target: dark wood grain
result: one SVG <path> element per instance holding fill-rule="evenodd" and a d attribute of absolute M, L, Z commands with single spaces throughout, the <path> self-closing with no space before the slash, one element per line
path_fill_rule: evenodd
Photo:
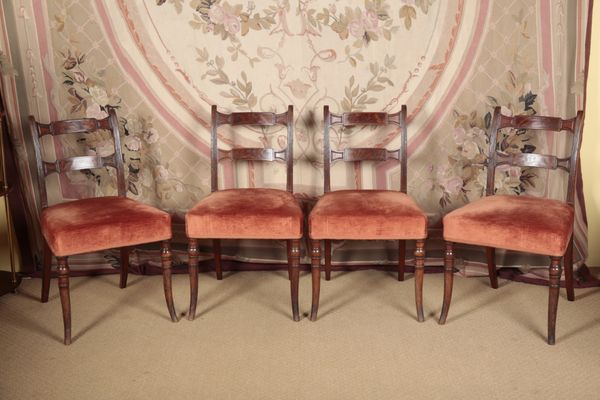
<path fill-rule="evenodd" d="M 331 161 L 343 160 L 344 161 L 386 161 L 391 158 L 393 159 L 400 160 L 400 150 L 392 150 L 372 148 L 365 148 L 354 147 L 345 149 L 342 151 L 331 150 Z"/>
<path fill-rule="evenodd" d="M 324 110 L 324 131 L 323 135 L 324 167 L 324 193 L 331 192 L 331 166 L 335 161 L 352 162 L 358 167 L 362 161 L 383 162 L 393 159 L 400 161 L 401 176 L 399 191 L 407 194 L 407 129 L 406 122 L 407 108 L 403 104 L 399 112 L 392 114 L 380 112 L 355 112 L 340 114 L 334 114 L 330 112 L 329 106 L 325 105 Z M 349 126 L 372 125 L 386 127 L 393 124 L 394 133 L 400 134 L 401 148 L 392 150 L 382 147 L 353 148 L 349 147 L 335 151 L 331 147 L 330 131 L 334 125 Z M 424 260 L 424 240 L 418 239 L 417 244 L 415 274 L 415 298 L 417 309 L 417 319 L 422 322 L 424 318 L 422 296 Z M 312 264 L 313 304 L 311 314 L 311 320 L 316 320 L 317 316 L 320 285 L 320 242 L 312 239 Z M 406 240 L 398 240 L 398 260 L 397 269 L 399 282 L 404 280 L 406 248 Z M 324 246 L 324 260 L 325 278 L 328 282 L 331 278 L 331 261 L 332 255 L 331 238 L 323 238 Z M 399 218 L 397 223 L 402 225 L 403 219 Z M 362 189 L 357 181 L 357 191 Z M 357 241 L 361 237 L 357 235 Z"/>
<path fill-rule="evenodd" d="M 276 151 L 271 148 L 234 148 L 236 149 L 226 150 L 219 149 L 219 161 L 226 159 L 234 161 L 274 161 L 278 160 L 282 161 L 286 161 L 286 151 Z"/>
<path fill-rule="evenodd" d="M 407 110 L 405 104 L 398 113 L 391 114 L 376 112 L 356 112 L 346 113 L 339 115 L 331 113 L 328 106 L 324 106 L 324 191 L 328 193 L 331 189 L 331 166 L 334 161 L 342 160 L 348 162 L 371 161 L 387 161 L 389 158 L 399 160 L 401 168 L 400 191 L 406 194 L 407 190 L 407 135 L 406 118 Z M 345 126 L 364 125 L 388 126 L 393 124 L 399 126 L 401 138 L 401 148 L 391 150 L 383 148 L 348 148 L 341 150 L 332 150 L 330 140 L 330 131 L 332 126 L 339 125 Z"/>
<path fill-rule="evenodd" d="M 294 239 L 287 242 L 289 247 L 288 252 L 289 257 L 288 261 L 289 269 L 291 272 L 290 286 L 293 321 L 300 321 L 299 304 L 299 274 L 300 252 L 300 239 Z"/>
<path fill-rule="evenodd" d="M 444 284 L 443 303 L 441 313 L 438 322 L 440 324 L 445 324 L 448 314 L 452 296 L 453 286 L 454 261 L 453 246 L 453 242 L 446 242 L 446 247 L 444 261 Z"/>
<path fill-rule="evenodd" d="M 64 335 L 64 345 L 70 345 L 72 340 L 71 335 L 71 307 L 69 287 L 69 269 L 67 257 L 57 257 L 58 266 L 57 267 L 59 292 L 63 317 Z"/>
<path fill-rule="evenodd" d="M 567 171 L 568 175 L 568 182 L 565 203 L 574 207 L 575 190 L 579 165 L 582 129 L 584 116 L 582 111 L 577 112 L 574 118 L 566 119 L 550 116 L 527 115 L 509 116 L 501 115 L 501 107 L 495 107 L 488 134 L 490 139 L 488 155 L 486 196 L 493 196 L 496 190 L 495 185 L 496 168 L 501 165 L 509 165 Z M 526 153 L 508 154 L 498 150 L 501 137 L 500 130 L 507 128 L 517 130 L 526 130 L 533 135 L 552 133 L 556 135 L 566 134 L 571 136 L 571 145 L 569 157 L 561 158 L 552 154 L 540 154 Z M 548 335 L 547 340 L 549 344 L 555 344 L 555 332 L 556 318 L 561 271 L 561 260 L 565 261 L 565 284 L 568 300 L 574 301 L 573 262 L 573 245 L 571 236 L 565 253 L 562 258 L 550 255 L 548 318 Z M 444 323 L 447 317 L 452 291 L 452 275 L 449 271 L 453 264 L 452 244 L 447 242 L 447 249 L 444 297 L 440 319 L 440 323 Z M 491 287 L 498 288 L 495 263 L 495 248 L 487 247 L 486 254 Z M 481 221 L 482 230 L 486 228 L 486 221 Z M 574 228 L 569 226 L 560 228 L 572 230 Z M 547 218 L 552 221 L 553 216 L 548 214 Z M 540 201 L 539 207 L 543 207 L 544 203 Z M 498 214 L 504 211 L 498 209 Z"/>
<path fill-rule="evenodd" d="M 88 170 L 111 167 L 117 171 L 113 174 L 117 182 L 117 196 L 126 197 L 127 187 L 120 139 L 119 124 L 114 108 L 107 108 L 108 116 L 99 120 L 87 118 L 56 121 L 46 124 L 37 122 L 33 116 L 28 117 L 34 146 L 34 151 L 37 168 L 37 177 L 41 208 L 48 208 L 48 198 L 46 188 L 46 177 L 51 174 L 64 174 L 71 171 Z M 114 150 L 113 154 L 104 157 L 87 155 L 71 156 L 50 161 L 42 159 L 42 138 L 49 136 L 54 147 L 57 136 L 69 135 L 86 135 L 105 129 L 110 135 Z M 65 327 L 64 335 L 66 344 L 71 344 L 71 326 L 68 260 L 67 256 L 58 257 L 58 281 Z M 164 280 L 164 287 L 167 305 L 171 318 L 175 318 L 172 294 L 170 283 L 171 259 L 170 243 L 163 243 L 162 257 Z M 49 287 L 51 271 L 52 252 L 44 238 L 43 271 L 41 301 L 48 302 Z M 120 250 L 121 262 L 121 269 L 119 287 L 126 288 L 129 264 L 129 248 L 123 246 Z M 115 221 L 115 229 L 127 229 L 127 224 L 123 221 Z"/>
<path fill-rule="evenodd" d="M 486 259 L 488 267 L 488 273 L 490 281 L 491 288 L 497 289 L 498 287 L 497 273 L 495 259 L 495 248 L 491 247 L 486 247 Z"/>
<path fill-rule="evenodd" d="M 561 268 L 561 257 L 551 257 L 551 262 L 549 270 L 549 290 L 548 313 L 548 327 L 547 340 L 548 344 L 553 345 L 555 344 L 555 336 L 557 313 L 558 302 L 560 286 Z"/>
<path fill-rule="evenodd" d="M 178 318 L 175 310 L 172 291 L 172 253 L 171 248 L 170 241 L 167 240 L 162 242 L 161 253 L 161 262 L 163 270 L 163 285 L 165 298 L 170 316 L 172 322 L 177 322 Z"/>
<path fill-rule="evenodd" d="M 129 265 L 130 247 L 122 247 L 120 250 L 120 281 L 119 288 L 126 288 L 127 284 Z"/>
<path fill-rule="evenodd" d="M 359 125 L 388 125 L 388 114 L 383 112 L 351 112 L 342 114 L 342 120 L 341 124 L 346 126 Z"/>
<path fill-rule="evenodd" d="M 269 112 L 236 112 L 228 114 L 219 112 L 216 105 L 212 105 L 211 111 L 211 191 L 216 191 L 219 189 L 218 178 L 218 162 L 224 159 L 236 161 L 282 161 L 286 162 L 286 191 L 293 192 L 293 125 L 294 121 L 293 112 L 293 106 L 288 106 L 287 112 L 276 114 Z M 271 148 L 236 148 L 229 150 L 219 149 L 218 132 L 218 127 L 225 124 L 234 126 L 241 125 L 267 126 L 278 125 L 284 125 L 287 129 L 287 145 L 285 150 L 277 151 Z"/>
<path fill-rule="evenodd" d="M 500 107 L 495 107 L 489 131 L 490 142 L 488 154 L 489 154 L 486 191 L 486 195 L 493 195 L 495 191 L 495 170 L 498 165 L 507 164 L 518 166 L 551 169 L 559 168 L 568 172 L 568 183 L 566 201 L 573 206 L 574 200 L 576 175 L 578 167 L 583 121 L 583 112 L 579 111 L 573 119 L 565 119 L 543 116 L 506 116 L 502 115 Z M 558 134 L 570 134 L 573 139 L 569 158 L 559 158 L 555 155 L 529 153 L 525 154 L 508 154 L 497 151 L 499 138 L 499 131 L 506 128 L 521 129 L 528 129 L 531 134 L 543 134 L 547 132 L 554 132 Z"/>
<path fill-rule="evenodd" d="M 267 162 L 280 161 L 285 162 L 286 174 L 286 191 L 293 192 L 293 130 L 294 120 L 293 107 L 289 105 L 286 112 L 278 114 L 270 112 L 246 112 L 222 113 L 218 111 L 217 106 L 213 105 L 211 109 L 211 192 L 219 191 L 218 172 L 218 165 L 220 161 L 229 160 L 233 162 L 242 161 L 250 162 L 261 161 Z M 222 125 L 229 125 L 233 126 L 244 125 L 263 127 L 278 125 L 286 126 L 287 131 L 287 141 L 285 149 L 236 147 L 229 150 L 219 149 L 219 141 L 218 128 Z M 291 298 L 293 319 L 297 322 L 300 318 L 298 300 L 299 276 L 299 260 L 300 254 L 298 238 L 288 238 L 287 242 L 288 250 L 288 275 L 291 286 Z M 187 319 L 194 319 L 197 299 L 197 275 L 198 269 L 197 238 L 189 238 L 188 254 L 189 258 L 190 288 L 190 307 Z M 213 252 L 217 279 L 222 279 L 221 264 L 221 238 L 213 238 Z"/>
<path fill-rule="evenodd" d="M 320 292 L 320 277 L 321 247 L 320 249 L 321 244 L 320 240 L 311 240 L 310 254 L 311 256 L 311 266 L 312 288 L 312 301 L 310 317 L 311 322 L 317 320 Z"/>
<path fill-rule="evenodd" d="M 29 123 L 33 140 L 38 176 L 38 184 L 41 207 L 46 208 L 48 203 L 45 180 L 44 178 L 50 174 L 55 173 L 61 174 L 77 170 L 111 167 L 116 170 L 115 176 L 117 181 L 117 196 L 126 197 L 127 188 L 121 147 L 118 120 L 114 108 L 109 108 L 107 117 L 101 120 L 91 119 L 78 119 L 55 121 L 49 124 L 38 123 L 33 116 L 29 116 Z M 93 133 L 101 129 L 110 132 L 115 152 L 111 155 L 106 157 L 94 156 L 78 156 L 48 161 L 43 160 L 41 138 L 47 135 L 54 137 L 61 135 Z"/>
<path fill-rule="evenodd" d="M 196 312 L 198 293 L 198 266 L 199 252 L 197 244 L 198 240 L 194 238 L 189 238 L 188 242 L 188 270 L 190 281 L 190 303 L 188 312 L 187 319 L 191 321 L 194 320 Z"/>
<path fill-rule="evenodd" d="M 425 251 L 425 241 L 421 239 L 416 241 L 416 246 L 414 254 L 415 258 L 415 298 L 417 314 L 417 319 L 420 323 L 424 321 L 423 300 L 423 285 L 424 273 Z"/>

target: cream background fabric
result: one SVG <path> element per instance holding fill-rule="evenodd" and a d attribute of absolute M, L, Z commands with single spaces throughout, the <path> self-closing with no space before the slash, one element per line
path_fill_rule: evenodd
<path fill-rule="evenodd" d="M 396 111 L 402 103 L 409 107 L 409 192 L 430 216 L 430 226 L 436 227 L 445 213 L 483 195 L 484 173 L 486 116 L 496 104 L 509 114 L 536 113 L 571 117 L 582 106 L 584 42 L 588 3 L 556 0 L 479 1 L 463 0 L 235 1 L 191 0 L 42 1 L 21 0 L 4 4 L 2 50 L 20 75 L 4 77 L 11 93 L 9 104 L 31 218 L 32 232 L 37 232 L 37 211 L 29 132 L 21 123 L 29 112 L 40 120 L 81 117 L 103 117 L 105 106 L 116 106 L 122 124 L 125 160 L 129 169 L 129 193 L 131 197 L 170 211 L 181 222 L 184 212 L 209 192 L 209 142 L 210 104 L 218 104 L 225 111 L 271 110 L 281 112 L 291 103 L 295 109 L 295 193 L 309 207 L 322 192 L 322 106 L 328 103 L 334 113 L 353 110 Z M 563 190 L 564 180 L 557 176 L 513 168 L 500 171 L 499 192 L 518 194 L 526 192 L 557 197 Z M 399 180 L 398 164 L 384 164 L 359 168 L 335 166 L 333 188 L 351 187 L 358 183 L 366 188 L 396 188 Z M 92 192 L 109 193 L 114 189 L 108 170 L 93 174 L 75 174 L 66 179 L 52 181 L 52 200 L 61 201 Z M 221 180 L 226 185 L 283 187 L 284 169 L 277 166 L 241 165 L 221 169 Z M 335 244 L 337 260 L 392 262 L 395 253 L 386 250 L 391 244 L 358 244 L 342 242 Z M 223 129 L 220 133 L 224 146 L 247 144 L 280 147 L 286 144 L 283 132 L 276 129 L 263 131 Z M 347 129 L 334 134 L 333 148 L 382 144 L 397 148 L 393 133 L 361 129 Z M 243 242 L 231 244 L 225 252 L 242 260 L 272 261 L 286 258 L 281 246 Z M 526 134 L 506 137 L 514 151 L 527 151 L 527 145 L 548 150 L 562 150 L 567 142 L 544 135 L 536 138 Z M 65 153 L 82 144 L 88 153 L 110 152 L 101 135 L 82 142 L 61 144 L 55 151 Z M 577 260 L 586 255 L 586 227 L 579 205 L 576 229 Z M 546 265 L 546 260 L 509 254 L 503 264 Z M 183 243 L 182 228 L 177 225 L 176 240 Z M 429 251 L 433 263 L 438 254 L 434 245 Z M 478 261 L 478 253 L 468 259 Z"/>

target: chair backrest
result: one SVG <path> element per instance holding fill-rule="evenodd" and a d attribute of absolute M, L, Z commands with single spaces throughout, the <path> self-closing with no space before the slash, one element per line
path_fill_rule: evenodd
<path fill-rule="evenodd" d="M 328 193 L 331 189 L 330 180 L 331 164 L 336 161 L 358 162 L 363 161 L 386 161 L 390 159 L 395 159 L 399 161 L 401 165 L 400 191 L 406 193 L 407 191 L 407 135 L 406 120 L 407 110 L 406 105 L 402 105 L 401 110 L 393 114 L 382 112 L 354 112 L 344 113 L 340 115 L 330 113 L 329 106 L 325 105 L 324 110 L 324 191 Z M 394 150 L 389 150 L 385 148 L 347 148 L 342 151 L 332 150 L 330 140 L 330 128 L 334 125 L 340 125 L 345 127 L 359 125 L 387 126 L 391 124 L 399 126 L 401 137 L 401 148 Z"/>
<path fill-rule="evenodd" d="M 212 123 L 211 132 L 211 192 L 218 191 L 218 162 L 223 159 L 228 159 L 234 162 L 239 160 L 246 161 L 282 161 L 286 162 L 286 190 L 293 193 L 293 106 L 289 105 L 287 112 L 277 114 L 270 112 L 235 112 L 228 114 L 219 112 L 216 105 L 213 105 L 211 111 L 211 119 Z M 219 126 L 227 124 L 233 126 L 242 125 L 263 126 L 284 125 L 287 129 L 287 147 L 283 150 L 277 151 L 272 148 L 233 148 L 230 150 L 222 150 L 218 148 L 218 139 L 217 130 Z"/>
<path fill-rule="evenodd" d="M 490 139 L 489 156 L 487 167 L 487 177 L 486 196 L 493 195 L 495 191 L 495 168 L 501 165 L 542 168 L 554 170 L 558 169 L 566 171 L 569 175 L 566 202 L 572 205 L 574 200 L 576 177 L 578 167 L 584 111 L 578 111 L 576 117 L 569 119 L 562 119 L 557 117 L 520 115 L 512 116 L 501 115 L 501 107 L 496 106 L 490 127 L 489 135 Z M 554 155 L 526 153 L 509 154 L 498 150 L 499 131 L 505 128 L 510 128 L 518 130 L 527 130 L 533 132 L 564 132 L 573 134 L 570 155 L 563 158 Z"/>
<path fill-rule="evenodd" d="M 40 195 L 41 207 L 45 209 L 48 205 L 48 200 L 46 188 L 46 177 L 53 173 L 62 174 L 71 171 L 96 169 L 108 167 L 116 168 L 117 190 L 118 197 L 126 197 L 126 184 L 117 115 L 113 108 L 109 108 L 107 117 L 101 120 L 89 118 L 55 121 L 48 124 L 38 123 L 33 116 L 28 117 L 32 134 L 38 173 L 38 184 Z M 112 155 L 107 156 L 93 155 L 77 156 L 65 158 L 58 158 L 52 162 L 42 160 L 42 138 L 47 135 L 52 136 L 52 143 L 55 144 L 55 138 L 62 135 L 77 134 L 89 134 L 99 130 L 105 130 L 110 132 L 115 151 Z"/>

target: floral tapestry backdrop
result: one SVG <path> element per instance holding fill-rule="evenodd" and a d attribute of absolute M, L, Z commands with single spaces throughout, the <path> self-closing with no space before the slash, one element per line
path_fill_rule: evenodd
<path fill-rule="evenodd" d="M 19 73 L 6 79 L 13 89 L 9 108 L 17 125 L 28 113 L 43 121 L 65 118 L 107 116 L 107 106 L 116 107 L 121 126 L 129 196 L 172 212 L 175 217 L 175 242 L 186 243 L 181 220 L 186 211 L 210 192 L 210 106 L 217 103 L 223 111 L 284 111 L 290 103 L 295 111 L 295 194 L 308 208 L 322 192 L 322 111 L 325 104 L 335 113 L 354 111 L 398 111 L 403 103 L 408 106 L 409 158 L 409 192 L 430 216 L 430 227 L 439 227 L 444 214 L 484 195 L 488 138 L 486 133 L 494 106 L 501 106 L 504 114 L 545 114 L 571 118 L 582 105 L 584 66 L 584 42 L 588 5 L 586 1 L 544 0 L 495 1 L 491 0 L 265 0 L 258 1 L 210 0 L 17 0 L 1 6 L 4 19 L 2 49 Z M 508 166 L 497 169 L 496 192 L 515 195 L 528 194 L 562 198 L 566 180 L 559 174 Z M 361 167 L 335 165 L 332 177 L 333 189 L 352 187 L 390 189 L 399 187 L 399 164 L 385 163 Z M 52 201 L 61 201 L 92 193 L 111 194 L 115 189 L 110 170 L 80 172 L 50 183 Z M 249 163 L 223 167 L 220 174 L 221 187 L 285 186 L 284 167 Z M 564 152 L 570 143 L 565 138 L 519 130 L 504 132 L 500 149 L 509 153 L 527 153 L 535 150 Z M 393 244 L 334 242 L 334 261 L 394 263 Z M 284 148 L 287 140 L 283 129 L 256 130 L 223 128 L 219 133 L 222 147 L 245 145 Z M 14 132 L 34 233 L 38 216 L 31 143 L 26 126 L 16 126 Z M 331 147 L 386 145 L 389 149 L 400 146 L 395 131 L 352 128 L 334 130 Z M 228 243 L 224 253 L 241 260 L 276 261 L 285 259 L 284 245 L 243 241 Z M 54 146 L 57 156 L 81 147 L 89 154 L 108 155 L 114 150 L 101 133 Z M 581 204 L 577 204 L 576 261 L 586 256 L 586 226 Z M 506 253 L 502 265 L 546 266 L 546 259 Z M 482 260 L 481 252 L 472 249 L 463 256 L 474 263 Z M 432 263 L 440 256 L 432 239 L 429 254 Z"/>

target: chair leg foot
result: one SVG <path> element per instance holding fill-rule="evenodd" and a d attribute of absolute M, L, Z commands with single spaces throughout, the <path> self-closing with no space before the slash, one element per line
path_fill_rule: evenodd
<path fill-rule="evenodd" d="M 290 285 L 291 289 L 291 298 L 293 321 L 300 321 L 299 304 L 298 300 L 299 284 L 299 279 L 300 243 L 299 239 L 288 240 L 288 269 L 291 273 Z"/>
<path fill-rule="evenodd" d="M 190 283 L 190 301 L 187 319 L 191 321 L 194 320 L 196 311 L 198 292 L 198 262 L 199 252 L 197 246 L 197 239 L 189 239 L 188 252 L 188 268 Z"/>
<path fill-rule="evenodd" d="M 58 257 L 58 283 L 63 317 L 64 333 L 64 345 L 70 345 L 72 340 L 71 337 L 71 311 L 69 285 L 69 269 L 67 257 Z"/>
<path fill-rule="evenodd" d="M 417 319 L 420 323 L 424 321 L 423 303 L 423 290 L 424 270 L 425 252 L 424 248 L 425 242 L 424 240 L 417 240 L 416 245 L 415 254 L 415 298 L 417 314 Z"/>
<path fill-rule="evenodd" d="M 453 244 L 450 242 L 446 242 L 446 247 L 444 267 L 444 295 L 442 309 L 438 322 L 440 324 L 445 324 L 447 317 L 451 301 L 452 294 L 453 280 L 454 254 L 453 256 Z"/>
<path fill-rule="evenodd" d="M 312 286 L 312 302 L 310 318 L 311 321 L 316 321 L 318 312 L 320 291 L 320 265 L 321 257 L 320 240 L 311 240 L 311 264 Z"/>
<path fill-rule="evenodd" d="M 163 281 L 164 293 L 166 302 L 170 316 L 172 322 L 178 322 L 178 317 L 176 313 L 173 299 L 172 286 L 172 254 L 171 250 L 170 241 L 163 241 L 161 251 L 161 260 L 163 271 Z"/>
<path fill-rule="evenodd" d="M 44 303 L 48 302 L 50 286 L 51 272 L 52 257 L 52 253 L 44 238 L 43 263 L 42 282 L 41 302 Z"/>
<path fill-rule="evenodd" d="M 553 345 L 555 344 L 555 333 L 557 314 L 557 310 L 560 287 L 561 265 L 560 266 L 561 257 L 551 257 L 550 273 L 549 280 L 549 291 L 548 314 L 548 335 L 547 340 L 548 344 Z"/>

